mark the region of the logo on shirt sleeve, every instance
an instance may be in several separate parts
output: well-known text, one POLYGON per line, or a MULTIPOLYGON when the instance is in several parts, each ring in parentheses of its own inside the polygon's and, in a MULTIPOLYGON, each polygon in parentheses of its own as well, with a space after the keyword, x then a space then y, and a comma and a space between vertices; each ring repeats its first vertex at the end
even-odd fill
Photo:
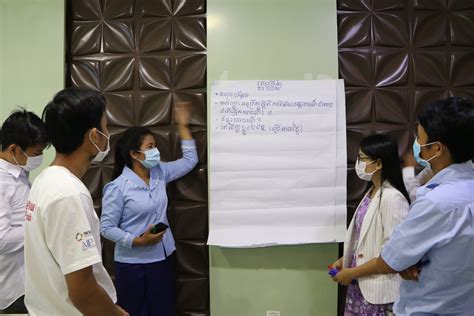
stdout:
POLYGON ((82 249, 84 251, 96 247, 95 241, 93 235, 91 231, 89 230, 90 231, 80 232, 76 233, 75 237, 76 241, 81 243, 82 249))

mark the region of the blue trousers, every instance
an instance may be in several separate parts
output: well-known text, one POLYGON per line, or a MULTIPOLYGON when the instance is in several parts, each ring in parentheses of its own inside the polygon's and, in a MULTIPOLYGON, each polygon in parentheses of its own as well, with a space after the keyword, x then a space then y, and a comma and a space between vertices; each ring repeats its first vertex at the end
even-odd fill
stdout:
POLYGON ((176 275, 175 254, 171 254, 166 260, 158 262, 143 264, 132 264, 115 262, 115 280, 118 300, 117 304, 126 310, 132 316, 176 316, 176 275))

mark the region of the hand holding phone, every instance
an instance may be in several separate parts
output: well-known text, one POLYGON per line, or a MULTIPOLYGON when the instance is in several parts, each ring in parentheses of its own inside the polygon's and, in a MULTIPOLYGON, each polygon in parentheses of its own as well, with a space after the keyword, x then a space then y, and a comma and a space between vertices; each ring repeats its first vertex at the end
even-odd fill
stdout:
POLYGON ((166 230, 169 226, 166 224, 162 222, 159 223, 154 225, 153 226, 151 232, 153 234, 157 234, 166 230))
POLYGON ((163 236, 165 232, 168 227, 168 225, 164 223, 160 223, 153 225, 149 225, 147 230, 138 237, 135 237, 133 241, 133 246, 147 246, 156 244, 162 241, 163 236))

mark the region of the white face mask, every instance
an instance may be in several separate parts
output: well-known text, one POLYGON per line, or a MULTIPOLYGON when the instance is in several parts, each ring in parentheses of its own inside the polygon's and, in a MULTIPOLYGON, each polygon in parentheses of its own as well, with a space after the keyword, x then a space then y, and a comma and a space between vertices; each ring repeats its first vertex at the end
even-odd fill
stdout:
POLYGON ((25 166, 21 166, 24 170, 29 172, 37 168, 42 164, 43 160, 43 154, 36 156, 27 158, 27 161, 25 166))
POLYGON ((373 171, 372 173, 368 173, 365 171, 368 164, 375 162, 375 160, 367 162, 363 162, 358 159, 356 163, 355 168, 357 174, 360 179, 367 181, 371 181, 373 174, 378 170, 373 171))
POLYGON ((92 129, 91 132, 89 134, 89 138, 91 142, 98 151, 97 155, 95 157, 93 160, 93 162, 101 162, 108 154, 110 150, 110 137, 101 132, 101 131, 98 130, 96 131, 107 139, 107 146, 105 150, 103 151, 99 148, 97 144, 95 143, 94 142, 91 137, 92 129))
POLYGON ((36 156, 29 157, 21 148, 20 149, 22 152, 27 158, 26 164, 24 165, 19 165, 19 164, 15 158, 16 157, 12 156, 13 159, 16 163, 19 166, 24 170, 28 172, 29 172, 37 168, 42 164, 43 160, 43 154, 36 156))

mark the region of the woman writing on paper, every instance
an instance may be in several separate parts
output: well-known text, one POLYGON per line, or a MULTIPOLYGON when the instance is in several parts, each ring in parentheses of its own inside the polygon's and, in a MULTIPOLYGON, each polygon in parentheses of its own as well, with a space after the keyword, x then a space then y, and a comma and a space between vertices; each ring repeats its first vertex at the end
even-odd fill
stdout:
POLYGON ((146 127, 133 127, 127 130, 117 144, 115 153, 114 180, 105 186, 102 204, 101 232, 104 237, 115 242, 115 266, 118 303, 132 315, 158 315, 175 316, 176 284, 174 258, 175 245, 172 233, 168 228, 166 184, 184 176, 194 168, 198 161, 195 143, 188 128, 189 108, 188 104, 179 104, 175 111, 182 148, 183 158, 167 163, 160 161, 160 155, 153 133, 146 127))

